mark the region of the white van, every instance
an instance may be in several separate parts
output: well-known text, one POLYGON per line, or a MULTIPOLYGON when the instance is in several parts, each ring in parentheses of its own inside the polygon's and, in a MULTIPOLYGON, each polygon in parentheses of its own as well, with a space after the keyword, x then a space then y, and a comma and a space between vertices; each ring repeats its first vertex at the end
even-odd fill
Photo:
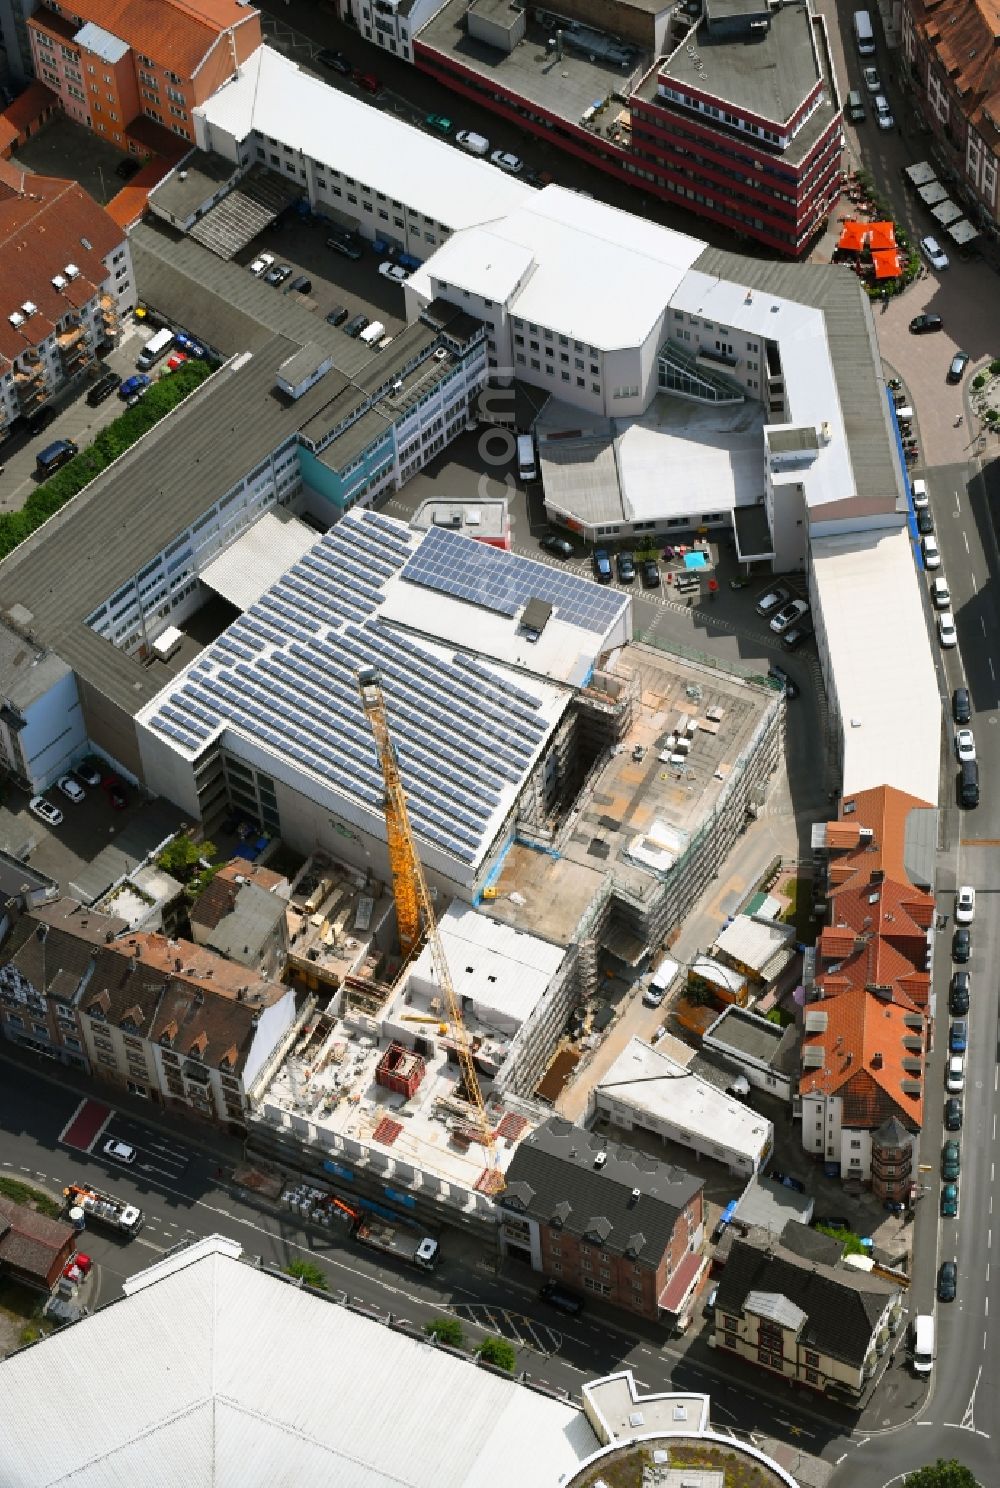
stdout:
POLYGON ((856 45, 859 55, 864 56, 874 55, 876 49, 874 34, 870 13, 860 9, 853 14, 853 27, 856 45))
POLYGON ((174 333, 168 329, 163 329, 155 334, 146 344, 137 359, 137 368, 141 371, 148 371, 174 345, 174 333))
POLYGON ((915 1316, 912 1327, 912 1353, 914 1372, 921 1375, 929 1375, 932 1369, 935 1347, 935 1323, 933 1315, 923 1314, 915 1316))
POLYGON ((377 320, 370 323, 360 334, 359 340, 369 346, 374 346, 384 337, 386 333, 384 325, 377 320))
POLYGON ((534 443, 532 436, 528 434, 517 436, 517 454, 519 479, 523 482, 533 481, 537 479, 537 470, 534 443))
POLYGON ((926 482, 923 478, 917 478, 912 481, 912 490, 913 506, 915 510, 919 510, 928 508, 929 504, 926 482))
POLYGON ((487 138, 473 131, 461 130, 456 133, 455 138, 460 147, 479 158, 486 156, 490 149, 490 143, 487 138))
POLYGON ((680 969, 679 963, 668 954, 658 962, 652 973, 642 1000, 646 1006, 659 1006, 669 990, 680 969))

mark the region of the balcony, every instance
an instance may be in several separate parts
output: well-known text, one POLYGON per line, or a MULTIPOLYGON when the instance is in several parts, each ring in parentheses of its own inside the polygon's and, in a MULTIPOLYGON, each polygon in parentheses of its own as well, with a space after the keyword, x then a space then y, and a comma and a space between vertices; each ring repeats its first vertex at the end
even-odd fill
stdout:
POLYGON ((14 387, 20 413, 28 413, 47 397, 47 383, 44 363, 39 358, 14 371, 14 387))
POLYGON ((56 337, 57 348, 59 352, 63 372, 68 376, 82 368, 93 356, 92 338, 88 329, 81 323, 77 323, 56 337))
POLYGON ((98 303, 101 327, 107 339, 116 340, 119 334, 120 326, 116 299, 111 295, 103 291, 100 296, 98 303))

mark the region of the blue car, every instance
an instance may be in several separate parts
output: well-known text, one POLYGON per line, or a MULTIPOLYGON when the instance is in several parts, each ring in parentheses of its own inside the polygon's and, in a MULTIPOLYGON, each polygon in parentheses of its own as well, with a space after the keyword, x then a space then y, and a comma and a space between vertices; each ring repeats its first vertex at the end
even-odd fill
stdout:
POLYGON ((951 1022, 949 1037, 949 1053, 964 1053, 967 1048, 967 1023, 961 1019, 951 1022))
POLYGON ((183 332, 175 332, 175 342, 177 347, 188 355, 197 358, 205 358, 205 349, 201 344, 183 332))
POLYGON ((610 582, 613 576, 611 561, 607 550, 602 548, 595 548, 592 558, 594 575, 598 583, 610 582))
POLYGON ((138 373, 129 377, 122 382, 118 389, 118 394, 121 399, 126 400, 140 395, 146 391, 150 385, 150 379, 146 374, 138 373))

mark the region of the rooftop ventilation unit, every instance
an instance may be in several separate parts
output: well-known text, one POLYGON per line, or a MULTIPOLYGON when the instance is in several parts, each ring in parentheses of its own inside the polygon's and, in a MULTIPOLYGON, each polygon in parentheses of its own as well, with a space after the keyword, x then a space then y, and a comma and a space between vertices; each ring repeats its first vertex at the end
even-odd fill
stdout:
POLYGON ((60 274, 56 274, 51 280, 52 285, 57 291, 61 291, 65 287, 68 282, 64 276, 60 274))
POLYGON ((9 315, 8 319, 10 324, 16 328, 24 324, 25 317, 19 312, 15 311, 9 315))
POLYGON ((448 357, 448 351, 444 348, 439 348, 435 351, 434 356, 435 360, 442 361, 448 357))
POLYGON ((28 317, 37 312, 37 306, 29 300, 24 302, 20 307, 25 316, 28 317))
POLYGON ((65 266, 64 271, 63 271, 67 279, 72 280, 79 276, 80 272, 79 268, 74 263, 70 263, 65 266))

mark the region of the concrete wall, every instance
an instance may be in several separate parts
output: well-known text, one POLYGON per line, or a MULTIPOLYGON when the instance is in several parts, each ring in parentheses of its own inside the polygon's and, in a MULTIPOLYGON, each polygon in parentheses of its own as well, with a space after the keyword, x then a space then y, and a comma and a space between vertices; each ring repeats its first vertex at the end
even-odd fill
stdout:
POLYGON ((28 777, 34 790, 42 791, 68 770, 85 750, 87 735, 75 677, 68 668, 61 678, 41 697, 24 710, 26 727, 18 733, 28 777))

